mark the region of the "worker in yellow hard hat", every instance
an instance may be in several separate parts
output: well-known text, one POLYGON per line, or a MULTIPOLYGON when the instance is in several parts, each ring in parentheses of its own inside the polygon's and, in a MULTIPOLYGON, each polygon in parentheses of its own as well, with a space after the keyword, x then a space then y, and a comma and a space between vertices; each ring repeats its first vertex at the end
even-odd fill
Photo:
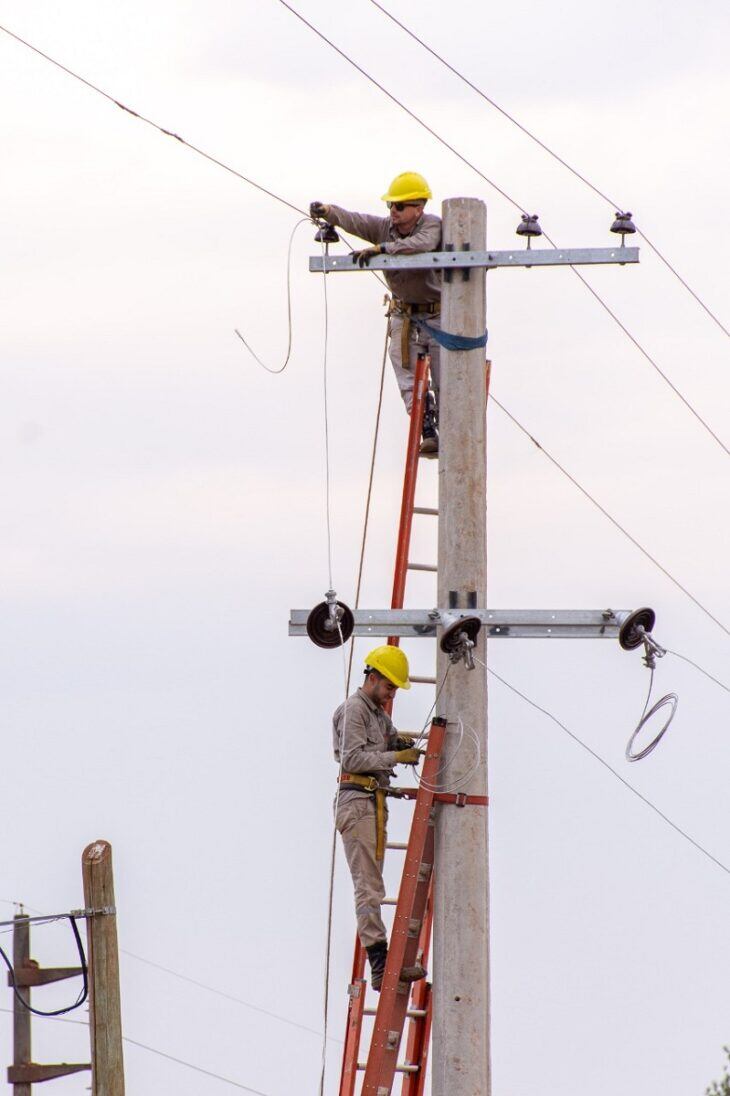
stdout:
MULTIPOLYGON (((337 708, 333 717, 333 739, 335 758, 340 766, 338 795, 336 801, 336 821, 354 884, 357 927, 359 938, 369 957, 372 989, 380 991, 387 956, 387 935, 381 914, 381 905, 385 897, 382 871, 386 840, 387 814, 386 796, 394 766, 400 763, 417 765, 421 753, 410 736, 399 735, 385 709, 399 688, 410 689, 408 659, 397 646, 379 646, 365 657, 365 676, 362 686, 337 708)), ((421 971, 407 967, 405 977, 422 977, 421 971)))
MULTIPOLYGON (((427 396, 421 452, 424 456, 435 457, 438 452, 439 345, 426 329, 419 326, 419 318, 433 328, 440 328, 441 274, 433 270, 384 270, 383 274, 393 296, 389 308, 390 357, 401 394, 408 414, 412 408, 415 363, 419 353, 430 354, 432 388, 427 396)), ((372 246, 353 252, 353 260, 364 266, 377 254, 404 255, 439 250, 441 243, 441 218, 425 212, 426 202, 433 196, 425 177, 416 172, 405 172, 395 177, 381 199, 387 203, 390 216, 382 217, 348 211, 336 205, 315 201, 310 204, 310 215, 315 219, 321 218, 369 242, 372 246)))

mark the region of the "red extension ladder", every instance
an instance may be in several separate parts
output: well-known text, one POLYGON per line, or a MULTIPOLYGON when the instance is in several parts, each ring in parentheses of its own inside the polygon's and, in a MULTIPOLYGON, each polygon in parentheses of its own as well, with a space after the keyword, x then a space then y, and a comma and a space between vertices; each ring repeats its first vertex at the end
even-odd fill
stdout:
MULTIPOLYGON (((348 1015, 339 1092, 339 1096, 354 1096, 359 1074, 363 1074, 360 1096, 390 1096, 397 1072, 402 1075, 401 1096, 424 1096, 432 1016, 432 987, 426 978, 412 983, 400 980, 401 970, 419 963, 427 969, 433 918, 433 880, 435 809, 437 803, 486 805, 485 798, 429 791, 436 786, 447 721, 437 718, 432 721, 419 788, 399 788, 400 797, 416 800, 408 845, 388 844, 386 848, 405 850, 405 858, 389 946, 386 968, 377 1008, 366 1007, 365 950, 356 938, 349 994, 348 1015), (369 1049, 365 1061, 360 1058, 364 1016, 375 1016, 369 1049), (406 1021, 409 1025, 402 1061, 398 1061, 406 1021)), ((403 608, 408 569, 434 570, 408 562, 414 513, 437 517, 438 509, 414 506, 420 441, 428 385, 429 359, 424 355, 418 358, 414 376, 414 396, 410 419, 391 608, 403 608)), ((435 678, 411 678, 415 682, 435 685, 435 678)), ((486 382, 488 395, 491 363, 486 362, 486 382)), ((396 646, 399 640, 392 636, 387 642, 396 646)))
MULTIPOLYGON (((419 963, 427 967, 432 925, 432 874, 434 835, 433 806, 436 796, 424 787, 403 789, 402 796, 416 801, 408 846, 387 846, 406 850, 403 873, 390 940, 387 964, 377 1009, 366 1007, 365 950, 356 938, 349 994, 348 1017, 339 1092, 341 1096, 354 1096, 359 1074, 364 1073, 361 1093, 390 1096, 396 1072, 403 1074, 401 1096, 423 1096, 431 1023, 431 985, 425 978, 411 984, 399 981, 401 968, 419 963), (375 1022, 366 1062, 360 1060, 363 1018, 375 1014, 375 1022), (403 1062, 397 1061, 406 1020, 410 1021, 403 1062)), ((403 608, 414 512, 436 516, 438 510, 414 506, 419 456, 419 449, 428 383, 429 358, 420 356, 415 369, 413 401, 409 429, 391 608, 403 608)), ((445 728, 443 721, 433 721, 421 777, 429 788, 435 785, 445 728)), ((389 643, 398 645, 398 638, 391 637, 389 643)))

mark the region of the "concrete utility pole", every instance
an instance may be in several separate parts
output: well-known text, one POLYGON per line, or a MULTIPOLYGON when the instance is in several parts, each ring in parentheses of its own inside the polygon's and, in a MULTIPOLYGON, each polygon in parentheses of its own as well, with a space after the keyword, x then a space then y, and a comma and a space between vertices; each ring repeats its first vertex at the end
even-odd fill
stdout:
MULTIPOLYGON (((489 933, 487 807, 442 805, 437 816, 434 880, 434 996, 432 1096, 489 1096, 491 1089, 489 1037, 489 933)), ((485 352, 482 348, 469 351, 442 351, 440 406, 438 585, 438 606, 461 609, 486 609, 486 403, 485 352)), ((444 752, 447 763, 457 747, 459 718, 476 732, 481 746, 482 763, 462 792, 485 797, 487 789, 487 714, 486 669, 478 663, 469 672, 462 661, 450 666, 448 656, 439 652, 437 678, 440 684, 450 668, 438 701, 437 714, 449 720, 444 752)), ((483 267, 446 274, 442 290, 442 330, 469 337, 483 336, 486 326, 486 279, 483 267)), ((444 250, 484 250, 486 246, 486 206, 480 199, 456 198, 443 202, 444 250)), ((475 756, 466 739, 447 772, 452 785, 467 774, 475 756)), ((484 661, 484 629, 477 641, 477 655, 484 661)))
POLYGON ((86 909, 104 911, 103 916, 90 916, 87 922, 88 958, 90 985, 90 1025, 93 1096, 124 1096, 125 1090, 123 1060, 118 950, 111 845, 105 841, 96 841, 85 848, 82 858, 84 896, 86 909))

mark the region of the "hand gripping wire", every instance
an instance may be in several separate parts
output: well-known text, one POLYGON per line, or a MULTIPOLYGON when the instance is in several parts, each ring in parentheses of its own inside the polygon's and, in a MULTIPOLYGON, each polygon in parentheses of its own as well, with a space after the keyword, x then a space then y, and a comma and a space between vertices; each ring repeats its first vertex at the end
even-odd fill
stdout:
POLYGON ((644 653, 643 662, 650 671, 650 682, 647 697, 641 717, 627 744, 625 754, 627 761, 634 762, 643 759, 655 749, 668 729, 676 713, 679 698, 676 693, 668 693, 649 708, 653 688, 656 659, 664 657, 667 651, 656 642, 651 633, 655 620, 655 613, 649 608, 641 608, 630 614, 622 623, 619 634, 619 643, 624 650, 634 650, 643 645, 644 653), (638 750, 634 749, 638 736, 650 719, 666 706, 670 708, 669 714, 656 735, 643 749, 638 750))

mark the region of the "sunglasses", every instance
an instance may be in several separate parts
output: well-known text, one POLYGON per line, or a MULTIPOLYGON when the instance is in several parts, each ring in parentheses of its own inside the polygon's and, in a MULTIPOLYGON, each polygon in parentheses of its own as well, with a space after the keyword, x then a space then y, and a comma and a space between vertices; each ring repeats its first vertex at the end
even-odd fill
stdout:
POLYGON ((386 206, 390 209, 394 209, 401 212, 408 207, 418 207, 422 204, 419 202, 388 202, 386 206))

